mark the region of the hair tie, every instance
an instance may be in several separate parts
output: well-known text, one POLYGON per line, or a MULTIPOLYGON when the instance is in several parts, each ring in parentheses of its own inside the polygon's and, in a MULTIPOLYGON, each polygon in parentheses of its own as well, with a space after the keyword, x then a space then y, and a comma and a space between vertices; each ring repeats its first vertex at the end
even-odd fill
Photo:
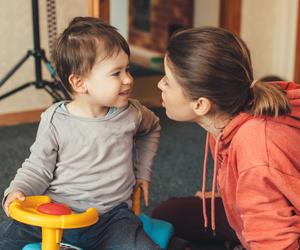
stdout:
POLYGON ((254 85, 259 81, 257 80, 253 80, 251 84, 250 85, 250 89, 254 87, 254 85))

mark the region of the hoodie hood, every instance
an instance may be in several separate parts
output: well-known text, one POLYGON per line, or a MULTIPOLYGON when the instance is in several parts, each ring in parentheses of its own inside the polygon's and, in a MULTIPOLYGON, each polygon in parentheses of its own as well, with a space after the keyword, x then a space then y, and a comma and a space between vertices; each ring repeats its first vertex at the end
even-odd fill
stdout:
MULTIPOLYGON (((274 122, 288 125, 300 129, 300 85, 292 82, 274 82, 270 84, 279 85, 286 93, 288 97, 291 107, 291 113, 285 116, 280 116, 275 118, 273 117, 264 117, 264 119, 272 120, 274 122)), ((226 145, 231 142, 232 139, 236 133, 243 124, 249 120, 255 118, 247 113, 241 113, 230 122, 224 129, 223 134, 221 138, 222 144, 226 145)))
MULTIPOLYGON (((202 201, 203 208, 204 226, 207 227, 208 223, 206 212, 205 196, 206 184, 206 173, 207 157, 210 144, 212 150, 214 161, 214 171, 212 187, 211 212, 211 226, 214 233, 215 231, 215 201, 216 183, 218 167, 218 163, 217 159, 219 154, 227 153, 226 152, 233 138, 238 131, 240 127, 248 121, 256 117, 246 113, 240 113, 226 126, 222 133, 220 133, 218 137, 214 139, 208 133, 206 139, 205 154, 203 166, 203 174, 202 191, 203 197, 202 201)), ((280 86, 286 93, 288 97, 291 107, 291 111, 288 115, 276 117, 269 117, 267 116, 261 118, 265 119, 270 120, 274 122, 287 125, 296 128, 300 129, 300 85, 292 82, 273 82, 272 84, 280 86)))

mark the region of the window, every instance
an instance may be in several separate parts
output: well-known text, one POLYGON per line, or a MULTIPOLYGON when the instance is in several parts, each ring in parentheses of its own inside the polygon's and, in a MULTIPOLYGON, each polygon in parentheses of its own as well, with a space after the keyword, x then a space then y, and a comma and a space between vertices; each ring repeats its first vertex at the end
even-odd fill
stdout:
POLYGON ((134 28, 141 31, 148 32, 150 31, 150 12, 151 0, 133 0, 133 24, 134 28))

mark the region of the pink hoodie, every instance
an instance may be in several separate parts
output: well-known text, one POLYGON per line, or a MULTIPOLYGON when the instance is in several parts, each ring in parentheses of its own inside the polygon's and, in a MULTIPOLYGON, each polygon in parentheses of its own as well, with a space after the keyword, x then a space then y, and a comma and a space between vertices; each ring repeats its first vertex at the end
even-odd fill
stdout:
MULTIPOLYGON (((290 82, 276 83, 286 90, 293 110, 290 115, 277 118, 263 117, 255 117, 242 113, 232 120, 216 140, 211 135, 207 141, 207 149, 209 143, 214 155, 215 162, 213 192, 214 194, 216 181, 222 198, 229 223, 235 231, 241 242, 246 249, 256 250, 299 249, 300 225, 300 85, 290 82)), ((212 228, 215 228, 214 215, 214 199, 212 199, 212 228)), ((204 165, 204 180, 206 168, 204 165)), ((204 209, 204 218, 206 214, 204 209)), ((205 187, 205 180, 203 182, 205 187)))

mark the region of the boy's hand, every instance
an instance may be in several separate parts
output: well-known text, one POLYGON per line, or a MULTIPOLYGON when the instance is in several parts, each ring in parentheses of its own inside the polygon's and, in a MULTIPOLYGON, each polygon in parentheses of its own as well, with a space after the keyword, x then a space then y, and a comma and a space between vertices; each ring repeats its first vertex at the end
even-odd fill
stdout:
POLYGON ((8 209, 10 204, 14 201, 17 200, 23 201, 25 200, 25 196, 22 192, 16 191, 17 192, 12 192, 8 195, 4 204, 4 210, 7 216, 9 217, 9 209, 8 209))
MULTIPOLYGON (((202 200, 203 196, 201 191, 196 191, 195 195, 193 196, 201 198, 202 200)), ((207 196, 206 195, 206 197, 207 197, 207 196)))
MULTIPOLYGON (((199 197, 201 200, 203 197, 203 193, 200 191, 196 191, 195 196, 195 197, 199 197)), ((206 192, 205 194, 205 198, 211 198, 212 196, 212 192, 206 192)), ((215 197, 221 197, 219 193, 217 191, 215 194, 215 197)))
POLYGON ((136 186, 141 186, 141 187, 143 191, 144 200, 146 208, 149 204, 149 190, 150 182, 143 179, 137 179, 136 184, 136 186))

